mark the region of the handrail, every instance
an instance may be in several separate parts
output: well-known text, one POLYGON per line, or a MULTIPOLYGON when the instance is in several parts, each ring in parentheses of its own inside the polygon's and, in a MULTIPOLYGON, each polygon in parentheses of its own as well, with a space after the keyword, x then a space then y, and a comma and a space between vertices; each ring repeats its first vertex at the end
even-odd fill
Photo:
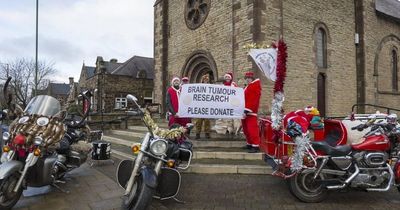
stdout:
POLYGON ((353 113, 356 106, 358 110, 359 105, 360 106, 369 106, 377 108, 382 108, 387 110, 387 114, 390 114, 391 109, 392 111, 396 111, 400 112, 400 109, 397 109, 389 107, 379 105, 371 104, 365 103, 367 104, 354 104, 352 107, 352 111, 353 113))

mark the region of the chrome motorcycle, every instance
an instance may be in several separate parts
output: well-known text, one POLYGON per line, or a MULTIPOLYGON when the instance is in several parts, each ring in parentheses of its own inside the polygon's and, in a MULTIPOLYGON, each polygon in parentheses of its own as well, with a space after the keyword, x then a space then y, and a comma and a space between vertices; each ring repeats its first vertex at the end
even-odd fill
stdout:
MULTIPOLYGON (((190 165, 192 157, 192 144, 186 138, 185 133, 189 131, 194 125, 189 124, 185 127, 178 127, 173 129, 167 130, 160 129, 152 120, 150 114, 146 111, 143 115, 143 121, 149 130, 140 144, 134 144, 132 147, 133 154, 138 154, 134 160, 123 160, 119 165, 117 171, 117 179, 120 186, 126 190, 123 198, 122 209, 130 209, 139 210, 146 209, 149 205, 153 197, 162 200, 171 198, 179 201, 176 197, 179 191, 181 180, 181 176, 178 169, 187 169, 190 165)), ((139 107, 136 102, 138 100, 133 96, 128 94, 127 98, 133 102, 139 107)))
MULTIPOLYGON (((73 119, 65 119, 58 100, 50 96, 41 95, 33 98, 23 112, 21 109, 21 115, 10 125, 9 132, 3 135, 3 153, 1 157, 0 174, 0 209, 10 209, 18 202, 23 190, 28 187, 39 187, 51 185, 65 192, 65 191, 57 185, 65 182, 61 180, 68 171, 78 167, 85 162, 91 148, 89 143, 82 141, 86 138, 82 130, 86 127, 85 120, 89 110, 87 110, 83 118, 79 121, 73 119)), ((87 101, 87 96, 83 96, 87 101)))

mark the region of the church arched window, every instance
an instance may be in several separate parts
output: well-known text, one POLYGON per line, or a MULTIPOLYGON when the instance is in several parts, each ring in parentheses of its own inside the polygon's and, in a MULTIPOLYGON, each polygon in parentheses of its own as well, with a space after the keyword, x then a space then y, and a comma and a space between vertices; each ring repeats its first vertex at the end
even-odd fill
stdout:
POLYGON ((320 68, 327 68, 327 37, 326 30, 321 27, 316 31, 315 42, 316 40, 316 58, 317 66, 320 68))
POLYGON ((396 49, 392 49, 391 53, 392 73, 392 86, 394 91, 398 91, 398 56, 397 51, 396 49))

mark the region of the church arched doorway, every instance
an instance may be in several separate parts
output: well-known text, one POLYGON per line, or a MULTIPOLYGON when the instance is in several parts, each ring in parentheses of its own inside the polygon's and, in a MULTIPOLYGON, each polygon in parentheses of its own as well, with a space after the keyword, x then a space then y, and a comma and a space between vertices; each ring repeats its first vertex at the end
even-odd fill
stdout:
POLYGON ((209 74, 211 83, 215 83, 218 77, 218 74, 215 62, 211 54, 203 50, 199 50, 194 52, 187 58, 184 66, 181 73, 182 77, 189 77, 190 81, 190 83, 200 83, 201 81, 201 77, 206 74, 209 74))

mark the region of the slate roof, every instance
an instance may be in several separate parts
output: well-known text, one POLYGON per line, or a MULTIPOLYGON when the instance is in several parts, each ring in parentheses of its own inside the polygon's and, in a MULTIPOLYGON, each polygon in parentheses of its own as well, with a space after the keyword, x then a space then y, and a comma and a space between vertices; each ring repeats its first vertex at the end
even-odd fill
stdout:
POLYGON ((375 3, 375 8, 378 13, 387 17, 391 18, 396 21, 400 23, 400 1, 394 0, 376 0, 375 3))
POLYGON ((90 78, 94 76, 95 74, 95 67, 88 66, 84 66, 85 69, 84 69, 86 72, 87 78, 90 78))
POLYGON ((143 69, 146 73, 146 78, 149 79, 154 79, 154 59, 152 58, 138 56, 134 56, 123 64, 123 65, 116 69, 111 73, 114 75, 121 75, 134 77, 136 78, 138 74, 143 69))
POLYGON ((50 83, 49 86, 50 90, 52 95, 68 95, 70 90, 70 86, 69 84, 61 83, 50 83))

